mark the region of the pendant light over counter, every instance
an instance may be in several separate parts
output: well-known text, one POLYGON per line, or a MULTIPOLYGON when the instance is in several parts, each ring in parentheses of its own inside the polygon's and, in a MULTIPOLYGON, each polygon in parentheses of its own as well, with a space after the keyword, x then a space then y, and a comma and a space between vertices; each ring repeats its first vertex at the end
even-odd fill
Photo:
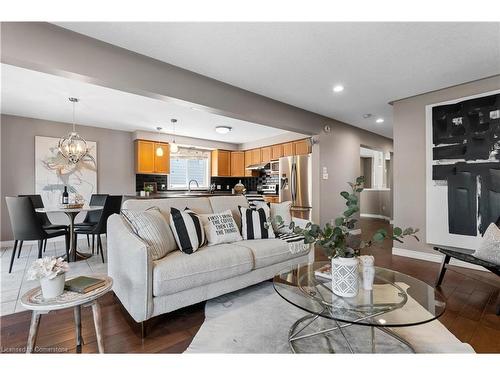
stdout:
POLYGON ((173 125, 173 141, 170 145, 170 152, 173 153, 177 153, 179 150, 178 146, 175 141, 175 127, 177 120, 178 119, 171 119, 171 121, 173 125))
MULTIPOLYGON (((160 146, 159 145, 156 149, 156 154, 158 157, 162 157, 164 153, 163 150, 164 149, 160 146)), ((156 128, 159 134, 161 134, 162 127, 158 127, 156 128)))
POLYGON ((69 100, 73 106, 73 123, 72 132, 65 137, 60 138, 58 145, 59 153, 65 158, 72 164, 76 164, 85 157, 88 153, 88 147, 86 141, 76 132, 75 115, 75 106, 79 99, 70 96, 69 100))

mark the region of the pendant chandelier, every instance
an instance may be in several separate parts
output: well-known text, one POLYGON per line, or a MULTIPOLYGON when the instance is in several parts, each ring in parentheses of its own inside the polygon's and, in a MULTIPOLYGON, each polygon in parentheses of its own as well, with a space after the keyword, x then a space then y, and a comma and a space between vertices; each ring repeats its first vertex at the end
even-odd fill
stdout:
POLYGON ((67 135, 67 136, 60 139, 58 145, 59 152, 72 164, 76 164, 88 153, 88 149, 86 141, 76 132, 75 127, 75 105, 79 100, 76 98, 70 97, 69 100, 73 105, 73 125, 72 132, 67 135))
POLYGON ((170 146, 170 152, 173 153, 177 153, 179 150, 178 146, 175 141, 175 125, 177 121, 177 119, 171 119, 171 121, 173 125, 173 141, 171 145, 170 146))
MULTIPOLYGON (((156 154, 158 157, 162 157, 164 153, 163 150, 164 149, 160 146, 159 145, 156 149, 156 154)), ((162 128, 163 127, 158 127, 156 128, 160 136, 162 128)))

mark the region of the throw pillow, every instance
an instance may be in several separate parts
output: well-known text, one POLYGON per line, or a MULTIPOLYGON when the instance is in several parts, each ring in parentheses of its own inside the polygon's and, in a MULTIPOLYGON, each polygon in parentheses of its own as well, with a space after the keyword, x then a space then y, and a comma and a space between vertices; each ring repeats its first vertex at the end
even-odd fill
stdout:
POLYGON ((484 234, 483 239, 481 244, 474 254, 475 257, 495 264, 500 265, 500 229, 495 223, 491 223, 484 234))
POLYGON ((215 214, 209 214, 199 215, 202 221, 208 243, 206 244, 209 246, 222 243, 229 243, 243 240, 232 214, 231 210, 227 210, 223 212, 215 214))
MULTIPOLYGON (((293 231, 288 228, 292 220, 291 212, 290 210, 292 205, 292 201, 287 201, 280 203, 270 203, 270 215, 271 219, 275 219, 277 215, 281 217, 283 221, 283 225, 280 229, 273 220, 273 228, 275 232, 281 234, 286 233, 290 233, 293 231)), ((259 208, 268 204, 263 202, 256 202, 256 207, 259 208)))
POLYGON ((170 218, 170 225, 179 249, 186 254, 191 254, 204 245, 205 241, 205 235, 201 221, 198 215, 188 208, 186 207, 184 211, 171 207, 170 218))
POLYGON ((252 209, 239 206, 239 208, 241 215, 241 219, 242 223, 241 228, 241 232, 243 239, 247 240, 256 239, 275 238, 274 232, 271 225, 268 223, 268 219, 270 216, 269 206, 265 205, 257 209, 252 209))
POLYGON ((144 211, 138 211, 123 209, 121 211, 122 216, 129 225, 135 234, 147 244, 152 260, 157 260, 162 258, 170 252, 177 249, 176 243, 168 223, 163 215, 157 207, 152 207, 144 211))

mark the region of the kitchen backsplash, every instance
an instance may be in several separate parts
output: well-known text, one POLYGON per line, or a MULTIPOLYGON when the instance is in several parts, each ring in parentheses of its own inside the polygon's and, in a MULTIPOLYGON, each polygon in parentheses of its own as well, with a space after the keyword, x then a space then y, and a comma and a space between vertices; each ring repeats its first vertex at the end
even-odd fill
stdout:
POLYGON ((220 191, 231 191, 235 184, 237 184, 240 180, 247 190, 248 191, 257 191, 257 185, 264 183, 264 177, 211 177, 211 183, 215 183, 217 189, 217 185, 220 185, 221 187, 220 191))
POLYGON ((167 190, 167 175, 143 174, 136 174, 136 191, 140 191, 144 189, 144 183, 147 182, 156 182, 158 191, 163 191, 167 190))

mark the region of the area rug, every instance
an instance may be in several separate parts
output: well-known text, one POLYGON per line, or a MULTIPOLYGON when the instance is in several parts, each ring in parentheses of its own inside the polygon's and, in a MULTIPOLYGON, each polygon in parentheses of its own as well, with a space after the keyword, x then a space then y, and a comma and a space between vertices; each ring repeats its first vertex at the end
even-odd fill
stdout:
MULTIPOLYGON (((291 325, 307 313, 285 301, 275 292, 271 282, 264 282, 211 300, 206 303, 204 322, 185 353, 292 353, 287 340, 291 325)), ((396 333, 410 342, 417 353, 457 353, 474 352, 468 344, 463 344, 438 321, 434 321, 425 325, 395 329, 396 333)), ((350 353, 344 337, 337 331, 328 334, 304 339, 297 342, 298 352, 309 353, 350 353)), ((342 329, 355 353, 371 353, 371 327, 353 326, 342 329)), ((382 331, 375 329, 375 349, 377 353, 411 353, 407 347, 382 331)), ((312 331, 332 327, 332 320, 318 319, 310 327, 312 331)))

